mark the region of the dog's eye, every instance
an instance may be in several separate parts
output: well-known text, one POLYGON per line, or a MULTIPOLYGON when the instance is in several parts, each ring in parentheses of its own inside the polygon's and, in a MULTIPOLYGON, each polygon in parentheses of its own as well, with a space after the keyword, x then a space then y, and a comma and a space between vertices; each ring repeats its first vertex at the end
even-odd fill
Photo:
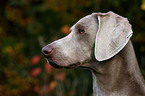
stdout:
POLYGON ((86 31, 84 29, 80 29, 79 27, 78 32, 80 34, 82 34, 86 31))

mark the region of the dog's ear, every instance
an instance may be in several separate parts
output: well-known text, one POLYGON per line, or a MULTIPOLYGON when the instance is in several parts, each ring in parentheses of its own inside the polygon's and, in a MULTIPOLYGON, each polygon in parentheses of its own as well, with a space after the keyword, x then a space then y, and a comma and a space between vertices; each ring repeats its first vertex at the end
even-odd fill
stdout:
POLYGON ((107 12, 109 13, 93 13, 92 15, 96 17, 97 17, 98 23, 98 31, 96 35, 95 44, 95 56, 96 60, 101 61, 110 59, 112 57, 122 50, 128 42, 130 38, 131 37, 133 32, 132 31, 131 26, 126 18, 120 16, 112 12, 107 12))

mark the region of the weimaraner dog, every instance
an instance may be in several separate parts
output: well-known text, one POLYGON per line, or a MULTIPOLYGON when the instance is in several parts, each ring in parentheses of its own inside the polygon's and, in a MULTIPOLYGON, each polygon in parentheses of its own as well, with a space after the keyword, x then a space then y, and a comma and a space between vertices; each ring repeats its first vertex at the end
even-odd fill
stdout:
POLYGON ((93 78, 93 96, 145 96, 145 87, 144 80, 139 68, 134 51, 130 38, 132 35, 132 30, 131 26, 126 18, 120 16, 112 12, 109 12, 105 13, 94 13, 85 17, 80 20, 70 28, 70 34, 67 36, 63 38, 53 42, 42 48, 42 51, 47 60, 53 67, 58 68, 72 68, 76 67, 87 68, 91 70, 93 78))

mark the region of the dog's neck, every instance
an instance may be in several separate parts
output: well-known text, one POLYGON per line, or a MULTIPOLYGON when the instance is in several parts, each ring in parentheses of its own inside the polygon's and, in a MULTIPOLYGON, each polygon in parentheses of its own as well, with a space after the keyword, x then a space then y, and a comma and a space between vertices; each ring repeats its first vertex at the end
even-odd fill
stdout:
POLYGON ((145 96, 145 90, 144 81, 139 68, 138 65, 135 55, 132 45, 131 41, 129 41, 129 42, 123 50, 114 57, 111 59, 106 61, 100 62, 97 61, 92 63, 87 64, 83 66, 87 66, 90 70, 91 69, 93 77, 93 92, 94 90, 93 96, 145 96))

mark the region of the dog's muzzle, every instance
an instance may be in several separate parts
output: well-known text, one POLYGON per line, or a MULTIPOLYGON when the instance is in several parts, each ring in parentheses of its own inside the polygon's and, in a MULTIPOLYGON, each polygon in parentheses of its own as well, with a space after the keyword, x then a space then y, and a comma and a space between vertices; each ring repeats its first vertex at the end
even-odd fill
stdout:
POLYGON ((69 66, 61 66, 57 64, 51 60, 50 59, 53 52, 55 50, 53 46, 49 45, 50 46, 46 46, 41 49, 43 50, 41 50, 44 56, 50 65, 55 68, 63 68, 70 69, 78 66, 81 64, 78 62, 73 64, 69 64, 69 66))

